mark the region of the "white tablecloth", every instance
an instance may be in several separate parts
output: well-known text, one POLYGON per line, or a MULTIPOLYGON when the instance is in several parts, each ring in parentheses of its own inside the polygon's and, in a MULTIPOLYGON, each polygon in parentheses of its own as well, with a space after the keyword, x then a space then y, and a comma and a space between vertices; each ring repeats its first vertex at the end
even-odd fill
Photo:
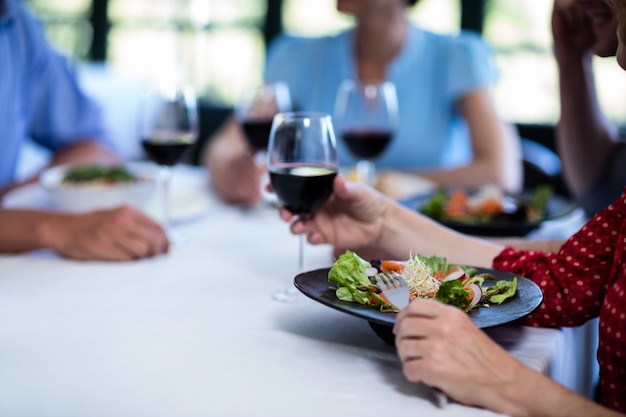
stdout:
MULTIPOLYGON (((487 416, 493 413, 452 403, 439 410, 434 404, 429 390, 405 381, 393 348, 380 341, 364 320, 330 309, 301 295, 293 304, 273 301, 272 291, 290 285, 297 270, 297 240, 269 206, 246 210, 222 205, 211 196, 203 180, 192 182, 196 206, 202 211, 177 224, 177 231, 189 238, 187 243, 175 245, 167 256, 130 263, 75 262, 46 252, 0 256, 0 413, 1 417, 95 416, 118 417, 264 416, 273 417, 414 415, 487 416)), ((523 363, 557 379, 567 374, 566 338, 562 330, 503 325, 486 331, 523 363)), ((306 246, 307 269, 329 266, 332 258, 329 246, 306 246)))

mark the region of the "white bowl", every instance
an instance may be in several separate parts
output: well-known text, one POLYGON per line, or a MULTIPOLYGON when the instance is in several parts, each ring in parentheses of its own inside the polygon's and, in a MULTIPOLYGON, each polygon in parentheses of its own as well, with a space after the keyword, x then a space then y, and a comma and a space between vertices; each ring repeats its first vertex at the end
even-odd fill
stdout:
POLYGON ((66 172, 73 167, 66 165, 54 167, 44 171, 40 178, 40 183, 47 193, 54 208, 64 211, 75 212, 82 212, 116 207, 127 204, 143 210, 147 202, 156 189, 158 166, 152 163, 134 162, 123 165, 126 169, 142 180, 131 183, 97 184, 83 184, 75 185, 61 184, 66 172))

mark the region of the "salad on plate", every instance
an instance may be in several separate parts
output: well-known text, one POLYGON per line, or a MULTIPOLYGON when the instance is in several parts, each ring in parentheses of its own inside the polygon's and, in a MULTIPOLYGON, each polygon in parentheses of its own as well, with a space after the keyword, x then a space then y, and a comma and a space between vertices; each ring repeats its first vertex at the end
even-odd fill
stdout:
POLYGON ((387 302, 373 277, 380 272, 394 272, 403 276, 409 286, 411 299, 420 298, 429 298, 458 307, 468 312, 474 309, 502 303, 516 295, 517 286, 517 276, 511 280, 498 280, 489 273, 479 273, 475 267, 449 264, 445 257, 433 256, 428 257, 417 254, 413 255, 406 261, 386 260, 366 261, 353 252, 348 250, 334 262, 328 273, 328 281, 336 284, 335 293, 338 299, 370 306, 384 312, 397 312, 396 308, 387 302))

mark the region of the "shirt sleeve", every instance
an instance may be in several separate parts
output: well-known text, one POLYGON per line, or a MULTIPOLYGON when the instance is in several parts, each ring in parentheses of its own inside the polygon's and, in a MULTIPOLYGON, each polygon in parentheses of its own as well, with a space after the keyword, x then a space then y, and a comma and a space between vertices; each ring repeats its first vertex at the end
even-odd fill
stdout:
POLYGON ((527 324, 538 326, 578 326, 593 318, 598 316, 608 287, 617 275, 616 268, 623 255, 626 236, 625 220, 626 212, 626 196, 622 195, 618 200, 597 214, 580 230, 566 241, 557 254, 532 251, 519 251, 508 247, 495 258, 493 264, 494 268, 508 271, 530 279, 540 287, 544 296, 541 305, 525 319, 527 324))
POLYGON ((493 59, 493 51, 479 35, 469 31, 462 31, 457 36, 450 38, 446 54, 449 64, 445 66, 447 82, 445 84, 449 96, 454 102, 458 98, 463 96, 478 88, 487 88, 494 82, 497 76, 493 59))
POLYGON ((33 18, 27 23, 30 27, 32 44, 32 63, 29 78, 32 88, 30 88, 30 129, 29 134, 34 141, 54 151, 78 140, 87 138, 97 140, 106 146, 114 148, 104 124, 102 112, 96 102, 86 95, 79 85, 76 75, 68 59, 56 51, 47 41, 38 21, 33 18))

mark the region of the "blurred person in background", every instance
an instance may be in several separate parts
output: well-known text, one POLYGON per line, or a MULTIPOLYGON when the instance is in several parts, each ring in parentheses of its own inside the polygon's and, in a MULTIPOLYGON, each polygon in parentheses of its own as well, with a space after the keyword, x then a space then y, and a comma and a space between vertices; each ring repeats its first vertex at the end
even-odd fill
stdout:
POLYGON ((560 101, 561 113, 556 132, 558 152, 562 162, 564 178, 571 193, 590 216, 606 206, 620 195, 626 182, 626 142, 620 140, 618 131, 602 112, 598 102, 592 65, 594 54, 601 57, 615 56, 618 44, 616 33, 617 20, 606 0, 555 0, 552 18, 554 49, 560 84, 560 101))
MULTIPOLYGON (((390 144, 376 162, 376 168, 380 173, 377 186, 393 195, 395 185, 421 179, 430 184, 469 186, 495 184, 508 191, 518 191, 522 186, 520 145, 514 130, 499 118, 493 106, 489 90, 496 76, 491 61, 491 51, 479 36, 466 31, 453 36, 432 33, 416 26, 407 19, 407 12, 418 0, 337 0, 337 10, 354 17, 357 26, 337 35, 314 38, 305 38, 282 35, 268 49, 265 76, 266 82, 283 82, 288 85, 296 110, 319 111, 333 115, 336 96, 340 85, 346 78, 365 83, 393 82, 398 92, 399 125, 390 144)), ((260 200, 260 177, 263 171, 254 164, 253 153, 235 120, 231 119, 209 141, 202 161, 209 171, 214 188, 224 200, 234 203, 254 204, 260 200)), ((356 162, 342 141, 337 140, 341 167, 352 167, 356 162)))
MULTIPOLYGON (((21 145, 31 139, 54 153, 49 165, 93 163, 110 164, 122 162, 107 139, 99 108, 81 90, 66 58, 57 53, 47 41, 39 21, 20 0, 0 0, 0 146, 0 204, 5 195, 18 187, 37 182, 40 173, 18 182, 15 176, 21 145)), ((50 211, 0 208, 0 252, 18 252, 44 248, 53 250, 66 257, 88 260, 130 260, 163 253, 168 250, 168 240, 162 227, 133 207, 122 207, 85 214, 67 214, 50 211)))

